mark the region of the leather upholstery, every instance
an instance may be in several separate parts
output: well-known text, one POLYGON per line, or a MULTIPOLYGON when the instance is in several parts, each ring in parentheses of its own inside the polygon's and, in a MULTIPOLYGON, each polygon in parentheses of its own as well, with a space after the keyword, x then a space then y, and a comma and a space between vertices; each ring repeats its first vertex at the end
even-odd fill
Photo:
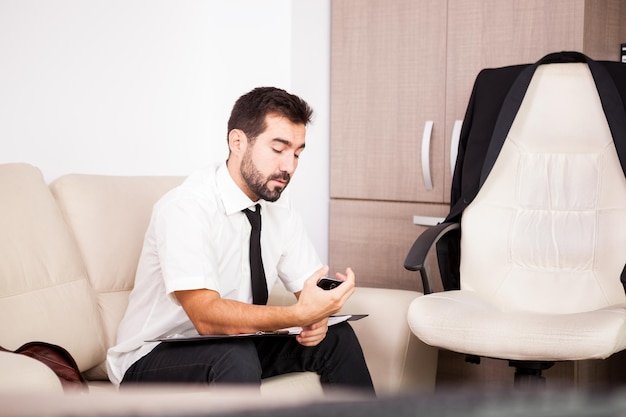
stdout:
POLYGON ((431 345, 473 355, 514 360, 540 360, 545 361, 605 358, 626 347, 626 298, 619 278, 626 260, 626 180, 618 159, 614 142, 591 74, 586 63, 561 63, 538 66, 491 172, 475 198, 465 210, 461 219, 460 289, 428 295, 415 300, 409 310, 410 327, 420 339, 431 345))
MULTIPOLYGON (((108 382, 104 363, 106 351, 115 341, 117 326, 125 310, 128 294, 133 285, 136 266, 153 205, 160 196, 182 181, 181 177, 130 177, 70 174, 57 179, 48 186, 37 168, 27 164, 0 164, 0 227, 0 329, 0 345, 12 350, 29 341, 40 340, 61 345, 70 352, 91 384, 98 391, 114 386, 108 382)), ((346 307, 348 313, 370 313, 369 317, 354 324, 372 373, 374 384, 380 395, 417 390, 433 391, 434 387, 438 351, 426 345, 413 336, 406 321, 408 306, 420 293, 410 291, 358 288, 346 307)), ((296 373, 265 380, 262 385, 263 395, 300 395, 310 398, 322 393, 317 374, 296 373)), ((0 376, 0 387, 10 386, 14 389, 38 390, 47 381, 32 374, 40 383, 29 383, 28 378, 19 378, 10 370, 23 369, 19 366, 11 366, 12 361, 34 360, 11 354, 1 356, 4 371, 0 376)), ((292 303, 295 298, 280 286, 270 293, 270 303, 292 303)))

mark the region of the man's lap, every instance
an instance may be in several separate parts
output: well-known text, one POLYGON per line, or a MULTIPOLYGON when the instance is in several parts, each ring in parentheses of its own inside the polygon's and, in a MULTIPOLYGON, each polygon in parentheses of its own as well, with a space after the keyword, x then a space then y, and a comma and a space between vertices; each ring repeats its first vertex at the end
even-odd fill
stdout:
POLYGON ((314 347, 301 346, 293 336, 273 336, 219 339, 195 342, 170 342, 162 343, 145 356, 133 364, 125 374, 122 384, 145 382, 230 383, 239 383, 260 384, 261 379, 286 373, 309 371, 319 373, 327 383, 341 383, 342 375, 352 371, 341 371, 344 366, 360 368, 366 367, 356 336, 348 323, 341 323, 330 327, 325 339, 314 347))

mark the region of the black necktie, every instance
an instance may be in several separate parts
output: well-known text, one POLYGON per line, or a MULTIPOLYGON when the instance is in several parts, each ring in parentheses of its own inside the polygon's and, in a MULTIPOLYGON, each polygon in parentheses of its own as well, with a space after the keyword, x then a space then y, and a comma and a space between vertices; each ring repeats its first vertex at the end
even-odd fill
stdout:
POLYGON ((251 225, 251 232, 249 248, 249 258, 251 273, 251 283, 253 298, 253 304, 266 305, 268 297, 268 292, 261 254, 260 238, 261 230, 261 207, 257 203, 255 212, 248 209, 242 210, 246 215, 251 225))

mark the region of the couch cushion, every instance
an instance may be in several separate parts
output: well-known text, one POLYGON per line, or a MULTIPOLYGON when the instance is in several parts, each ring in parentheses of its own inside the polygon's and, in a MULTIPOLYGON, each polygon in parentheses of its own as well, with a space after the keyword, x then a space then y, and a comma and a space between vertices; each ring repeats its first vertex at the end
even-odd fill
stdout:
MULTIPOLYGON (((164 177, 154 176, 146 177, 69 174, 54 181, 50 186, 66 221, 73 231, 87 269, 89 279, 97 295, 97 301, 104 323, 107 349, 115 343, 118 325, 126 309, 129 291, 133 288, 136 269, 145 234, 151 215, 153 205, 163 194, 183 181, 184 177, 164 177)), ((93 372, 87 377, 94 378, 106 378, 105 368, 101 366, 98 371, 93 372)), ((106 360, 104 354, 100 360, 106 360)))
POLYGON ((87 369, 97 364, 105 353, 101 322, 94 295, 87 277, 86 270, 75 242, 39 170, 27 164, 0 164, 0 268, 0 345, 12 350, 29 341, 39 340, 63 346, 72 354, 81 370, 87 369))

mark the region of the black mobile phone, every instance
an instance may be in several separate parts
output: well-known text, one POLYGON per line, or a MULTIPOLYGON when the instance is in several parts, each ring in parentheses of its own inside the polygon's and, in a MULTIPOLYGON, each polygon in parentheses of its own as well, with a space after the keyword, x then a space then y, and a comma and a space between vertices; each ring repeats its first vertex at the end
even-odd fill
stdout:
POLYGON ((323 277, 317 282, 317 286, 325 290, 330 290, 335 288, 340 285, 343 281, 341 280, 336 279, 328 277, 323 277))

